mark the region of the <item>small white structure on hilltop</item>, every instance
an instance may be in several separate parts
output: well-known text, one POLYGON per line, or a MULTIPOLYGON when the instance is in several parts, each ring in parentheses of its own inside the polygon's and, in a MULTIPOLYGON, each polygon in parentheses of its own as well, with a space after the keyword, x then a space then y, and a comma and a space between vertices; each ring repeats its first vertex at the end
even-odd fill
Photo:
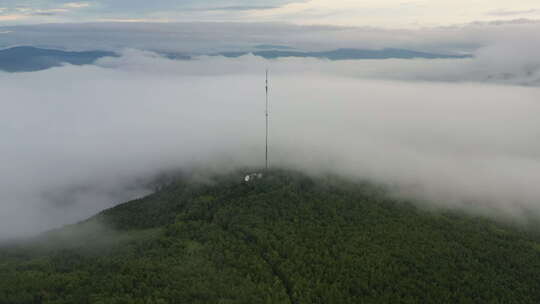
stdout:
POLYGON ((249 174, 248 174, 244 177, 244 181, 247 183, 254 181, 257 179, 262 179, 263 175, 262 173, 251 173, 249 174))

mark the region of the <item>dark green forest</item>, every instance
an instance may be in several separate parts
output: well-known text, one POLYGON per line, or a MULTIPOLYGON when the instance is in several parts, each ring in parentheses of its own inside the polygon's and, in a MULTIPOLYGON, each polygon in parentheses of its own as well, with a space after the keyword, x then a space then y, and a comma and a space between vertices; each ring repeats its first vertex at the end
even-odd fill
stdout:
POLYGON ((330 176, 310 177, 295 172, 277 170, 269 172, 263 179, 244 184, 240 172, 203 179, 183 177, 169 183, 150 196, 109 209, 84 222, 47 233, 33 239, 4 244, 0 249, 0 303, 247 303, 540 303, 540 237, 534 230, 449 210, 427 210, 413 203, 390 197, 384 187, 364 182, 353 182, 330 176))

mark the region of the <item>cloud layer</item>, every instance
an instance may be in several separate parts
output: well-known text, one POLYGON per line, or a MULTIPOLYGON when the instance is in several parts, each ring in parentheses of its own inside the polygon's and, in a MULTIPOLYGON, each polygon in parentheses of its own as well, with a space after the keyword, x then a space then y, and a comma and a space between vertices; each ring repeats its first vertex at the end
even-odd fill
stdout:
POLYGON ((312 59, 289 59, 269 61, 250 56, 233 59, 203 57, 193 61, 172 61, 147 52, 127 51, 121 58, 104 58, 95 66, 68 66, 35 73, 0 74, 0 89, 4 95, 0 117, 1 154, 2 172, 0 176, 0 239, 29 234, 81 220, 109 206, 148 192, 145 181, 165 170, 202 166, 220 170, 228 170, 243 166, 257 166, 263 163, 264 136, 264 68, 271 67, 271 164, 315 172, 330 172, 395 185, 400 192, 443 206, 462 207, 488 214, 522 219, 540 212, 540 153, 539 134, 540 89, 536 87, 515 87, 510 80, 503 85, 482 83, 485 73, 474 82, 425 82, 416 80, 431 77, 428 72, 442 76, 456 66, 454 77, 469 75, 469 66, 492 63, 491 71, 499 74, 532 62, 519 60, 509 66, 497 60, 506 55, 504 48, 487 49, 477 62, 436 60, 343 62, 329 62, 312 59), (391 65, 398 76, 390 75, 391 65))
POLYGON ((154 1, 132 0, 95 0, 84 2, 71 2, 67 0, 5 0, 1 3, 5 11, 0 13, 20 17, 15 19, 0 18, 0 22, 32 23, 69 22, 93 22, 119 20, 124 21, 143 20, 157 22, 197 21, 222 22, 288 22, 298 24, 314 24, 360 26, 374 26, 386 28, 415 28, 467 23, 475 21, 489 21, 495 18, 509 21, 516 16, 531 18, 540 18, 540 7, 536 0, 505 1, 477 0, 473 2, 465 0, 414 1, 405 2, 401 0, 366 0, 362 1, 346 0, 211 0, 202 1, 186 0, 181 1, 165 0, 154 1), (40 11, 48 13, 31 13, 40 11))
POLYGON ((408 29, 386 29, 370 27, 303 26, 280 23, 121 23, 55 24, 0 27, 0 47, 6 47, 25 45, 73 50, 119 50, 130 48, 152 51, 177 52, 190 54, 213 53, 223 51, 248 50, 262 44, 283 45, 309 51, 332 50, 338 48, 358 48, 365 49, 400 48, 439 53, 474 53, 480 48, 501 44, 510 46, 516 41, 522 46, 527 43, 535 44, 540 27, 540 21, 519 19, 507 22, 473 23, 460 26, 423 28, 414 30, 408 29))
POLYGON ((15 24, 38 24, 56 22, 98 22, 106 20, 119 20, 124 21, 141 20, 164 21, 238 21, 248 18, 250 11, 273 9, 296 0, 208 0, 204 1, 186 0, 181 1, 167 0, 152 1, 134 0, 117 0, 113 1, 99 0, 76 2, 68 0, 4 0, 0 9, 0 23, 15 24), (6 16, 17 16, 17 19, 11 19, 6 16))

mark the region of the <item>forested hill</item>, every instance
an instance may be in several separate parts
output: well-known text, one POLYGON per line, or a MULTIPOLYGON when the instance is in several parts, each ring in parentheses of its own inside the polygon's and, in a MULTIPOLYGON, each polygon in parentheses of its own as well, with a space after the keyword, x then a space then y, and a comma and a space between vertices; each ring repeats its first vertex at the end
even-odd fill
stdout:
POLYGON ((335 177, 312 178, 288 171, 273 171, 260 180, 244 184, 240 173, 217 177, 210 182, 184 178, 176 181, 147 197, 112 208, 83 223, 49 233, 35 240, 3 247, 0 251, 0 303, 343 303, 540 303, 540 239, 534 234, 483 219, 450 212, 425 211, 410 204, 386 197, 383 188, 364 183, 347 182, 335 177))

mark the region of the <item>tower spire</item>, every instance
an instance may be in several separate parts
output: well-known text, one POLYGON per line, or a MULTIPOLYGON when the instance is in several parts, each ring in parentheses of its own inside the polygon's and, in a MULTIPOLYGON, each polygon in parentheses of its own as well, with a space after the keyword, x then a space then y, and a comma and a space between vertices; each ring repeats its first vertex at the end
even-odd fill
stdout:
POLYGON ((265 85, 266 93, 266 108, 265 112, 266 124, 266 137, 265 156, 265 167, 267 171, 269 166, 268 163, 268 122, 269 118, 268 105, 268 88, 269 90, 268 83, 268 69, 266 69, 266 87, 265 85))

